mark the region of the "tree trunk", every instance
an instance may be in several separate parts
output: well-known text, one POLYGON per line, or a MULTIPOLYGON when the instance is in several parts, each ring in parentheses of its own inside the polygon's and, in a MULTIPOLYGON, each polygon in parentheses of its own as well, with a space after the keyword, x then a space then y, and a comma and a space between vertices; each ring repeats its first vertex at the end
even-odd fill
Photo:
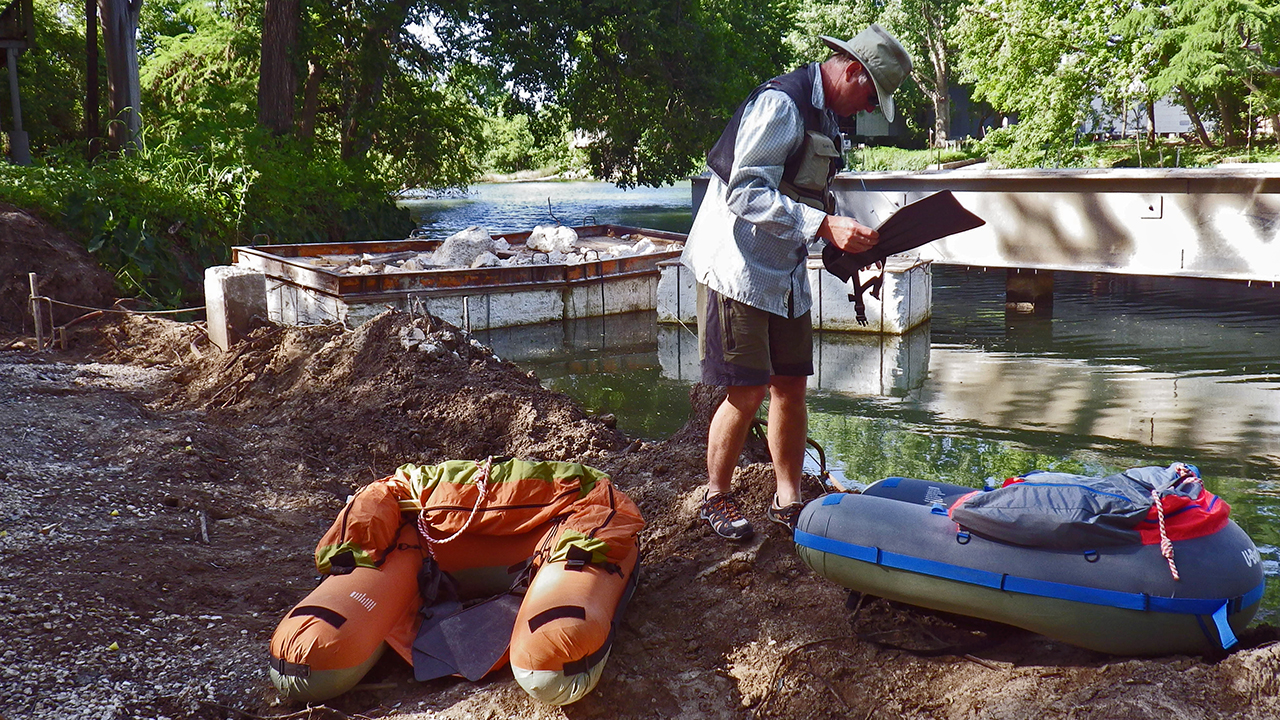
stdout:
POLYGON ((397 0, 385 4, 376 18, 366 27, 359 50, 359 57, 353 65, 361 70, 360 76, 352 78, 353 93, 343 104, 345 110, 342 130, 341 155, 344 160, 364 157, 372 147, 375 139, 363 121, 365 117, 372 116, 382 99, 386 76, 392 64, 391 54, 392 44, 406 23, 411 0, 397 0))
POLYGON ((951 129, 949 85, 949 53, 946 40, 948 22, 943 8, 932 8, 930 3, 921 3, 922 18, 925 28, 924 39, 930 58, 933 74, 929 82, 920 85, 930 97, 933 103, 935 115, 934 132, 934 147, 943 147, 949 138, 951 129))
POLYGON ((1156 131, 1155 126, 1156 122, 1155 115, 1155 100, 1149 99, 1147 103, 1147 118, 1148 122, 1147 137, 1150 146, 1156 144, 1156 131))
POLYGON ((1191 95, 1185 88, 1179 87, 1178 89, 1182 102, 1183 106, 1192 122, 1197 134, 1197 136, 1204 147, 1208 148, 1213 146, 1191 95))
POLYGON ((86 90, 84 110, 84 132, 87 157, 92 161, 101 151, 99 114, 101 101, 99 83, 98 12, 96 0, 85 0, 86 70, 86 90))
POLYGON ((136 39, 142 0, 98 0, 106 55, 111 118, 109 128, 110 145, 113 149, 131 153, 142 147, 140 112, 140 85, 136 39))
POLYGON ((298 137, 308 139, 314 137, 316 117, 318 112, 320 83, 325 73, 324 68, 318 64, 313 57, 308 63, 308 75, 304 86, 302 112, 298 122, 298 137))
POLYGON ((297 75, 294 63, 294 56, 296 51, 299 17, 299 0, 265 0, 260 73, 258 88, 258 123, 270 130, 274 135, 281 136, 291 132, 294 124, 294 108, 297 91, 297 75))
POLYGON ((1220 130, 1224 141, 1224 146, 1233 147, 1243 144, 1240 134, 1239 122, 1235 110, 1234 104, 1226 93, 1220 90, 1215 92, 1215 97, 1219 111, 1220 130))
POLYGON ((949 88, 943 83, 939 88, 931 93, 935 114, 935 125, 934 129, 935 147, 944 147, 950 136, 950 107, 949 88))

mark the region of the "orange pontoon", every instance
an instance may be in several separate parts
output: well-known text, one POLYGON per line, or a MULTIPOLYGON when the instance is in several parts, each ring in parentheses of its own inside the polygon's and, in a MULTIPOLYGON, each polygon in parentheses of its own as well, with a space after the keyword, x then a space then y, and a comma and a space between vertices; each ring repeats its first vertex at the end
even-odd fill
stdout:
MULTIPOLYGON (((434 466, 407 465, 356 493, 316 548, 316 566, 327 578, 286 616, 271 639, 270 677, 283 695, 298 701, 321 701, 352 689, 388 646, 414 665, 419 680, 455 673, 475 680, 510 659, 518 683, 535 698, 557 705, 575 702, 598 682, 611 647, 615 628, 639 567, 636 536, 643 525, 637 506, 599 471, 576 463, 512 461, 450 461, 434 466), (449 576, 443 582, 457 597, 433 598, 424 623, 419 578, 426 557, 427 571, 438 568, 449 576), (484 642, 495 630, 503 636, 499 642, 484 642)), ((440 579, 423 572, 432 588, 440 579)))

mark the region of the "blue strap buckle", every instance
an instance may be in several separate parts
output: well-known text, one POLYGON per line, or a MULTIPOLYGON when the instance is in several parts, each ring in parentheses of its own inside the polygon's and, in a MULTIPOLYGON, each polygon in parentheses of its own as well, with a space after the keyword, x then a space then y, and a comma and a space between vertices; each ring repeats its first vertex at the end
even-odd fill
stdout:
POLYGON ((1235 635, 1227 620, 1228 611, 1231 601, 1226 601, 1212 615, 1213 620, 1217 628, 1221 645, 1224 650, 1229 648, 1237 644, 1238 640, 1235 635))

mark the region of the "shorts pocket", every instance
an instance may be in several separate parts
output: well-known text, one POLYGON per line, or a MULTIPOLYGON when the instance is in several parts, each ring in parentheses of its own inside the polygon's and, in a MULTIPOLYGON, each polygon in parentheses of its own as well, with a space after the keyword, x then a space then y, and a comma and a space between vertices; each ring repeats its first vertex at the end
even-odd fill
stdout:
POLYGON ((747 368, 767 370, 770 366, 768 339, 768 313, 725 298, 721 307, 721 314, 723 325, 723 355, 727 362, 747 368))

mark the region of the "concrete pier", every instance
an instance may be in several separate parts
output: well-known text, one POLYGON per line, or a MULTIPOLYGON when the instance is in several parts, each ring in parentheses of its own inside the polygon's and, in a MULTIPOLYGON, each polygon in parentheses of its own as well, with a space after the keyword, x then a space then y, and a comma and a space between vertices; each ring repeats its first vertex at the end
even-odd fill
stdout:
MULTIPOLYGON (((814 329, 824 330, 901 335, 926 322, 931 316, 932 290, 932 276, 929 263, 911 255, 891 257, 884 268, 883 282, 878 299, 866 291, 863 297, 866 309, 867 325, 857 323, 854 303, 850 300, 851 287, 825 270, 819 257, 810 257, 807 268, 813 302, 811 313, 814 329)), ((661 274, 657 291, 658 322, 696 323, 696 287, 692 273, 677 260, 660 263, 661 274)), ((861 274, 864 282, 880 271, 865 271, 861 274)))
POLYGON ((268 318, 266 278, 263 273, 237 266, 216 266, 205 269, 205 297, 207 328, 211 341, 224 351, 247 336, 255 316, 264 321, 268 318))

